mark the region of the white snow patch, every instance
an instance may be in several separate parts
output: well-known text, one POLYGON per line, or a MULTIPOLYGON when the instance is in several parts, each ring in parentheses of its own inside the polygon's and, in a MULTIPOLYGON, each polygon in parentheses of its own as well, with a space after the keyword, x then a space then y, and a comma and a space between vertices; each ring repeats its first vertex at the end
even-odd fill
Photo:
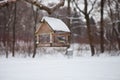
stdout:
POLYGON ((79 57, 69 58, 69 59, 65 57, 55 57, 54 55, 54 59, 52 56, 48 56, 47 58, 11 58, 6 59, 4 58, 0 58, 0 80, 120 80, 120 57, 79 57))
POLYGON ((50 3, 59 3, 61 1, 59 0, 42 0, 42 4, 46 5, 46 6, 50 3))

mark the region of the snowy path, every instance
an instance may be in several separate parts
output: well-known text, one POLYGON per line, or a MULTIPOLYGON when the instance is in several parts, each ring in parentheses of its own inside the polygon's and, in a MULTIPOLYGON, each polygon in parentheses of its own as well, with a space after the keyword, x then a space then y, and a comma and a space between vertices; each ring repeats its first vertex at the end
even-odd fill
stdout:
POLYGON ((28 58, 7 58, 9 59, 1 58, 0 61, 0 80, 120 80, 120 57, 88 57, 70 58, 71 59, 64 58, 60 58, 56 57, 58 58, 54 58, 46 59, 48 58, 43 59, 35 58, 36 59, 28 58))

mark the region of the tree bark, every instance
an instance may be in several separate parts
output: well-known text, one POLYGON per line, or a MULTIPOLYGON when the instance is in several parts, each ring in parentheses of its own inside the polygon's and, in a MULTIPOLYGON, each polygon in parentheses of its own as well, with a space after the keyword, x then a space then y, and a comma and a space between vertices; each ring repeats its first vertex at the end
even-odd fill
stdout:
MULTIPOLYGON (((119 0, 117 1, 116 6, 116 15, 115 16, 117 17, 112 17, 114 16, 114 12, 112 10, 112 5, 110 4, 112 4, 110 0, 108 0, 108 4, 110 13, 110 17, 112 24, 112 29, 115 34, 117 38, 118 46, 119 51, 120 49, 120 40, 119 36, 120 30, 119 28, 120 24, 119 22, 118 23, 116 22, 115 24, 115 20, 117 20, 119 21, 120 19, 120 18, 119 14, 120 16, 119 12, 118 8, 119 9, 118 3, 119 5, 119 0), (117 25, 118 27, 118 32, 115 27, 116 23, 119 25, 117 25), (117 18, 118 19, 116 19, 116 18, 117 18)), ((110 42, 111 48, 113 43, 111 40, 110 42)))
POLYGON ((116 15, 117 19, 119 22, 117 22, 117 26, 118 30, 117 35, 118 49, 120 50, 120 6, 119 3, 120 5, 120 0, 117 0, 118 3, 116 3, 116 10, 117 14, 116 15))
POLYGON ((100 29, 100 47, 101 49, 100 50, 102 54, 104 51, 104 25, 103 21, 104 9, 104 0, 101 0, 101 16, 100 29))
POLYGON ((89 42, 90 47, 91 51, 91 56, 94 56, 95 55, 95 51, 93 43, 92 35, 91 32, 92 34, 91 30, 90 21, 89 14, 85 14, 86 23, 87 27, 87 31, 89 42))
MULTIPOLYGON (((6 58, 8 58, 9 52, 8 54, 8 49, 9 37, 9 28, 10 18, 10 14, 8 14, 5 10, 5 20, 6 18, 5 27, 5 46, 6 58), (8 19, 8 20, 7 21, 7 19, 8 19)), ((9 13, 9 6, 7 4, 6 8, 8 11, 9 13)))
POLYGON ((14 3, 14 17, 13 30, 13 37, 12 48, 13 46, 12 51, 12 55, 14 58, 15 54, 15 32, 16 20, 16 3, 14 3))
MULTIPOLYGON (((69 18, 70 17, 71 11, 70 4, 71 0, 68 0, 68 4, 67 11, 68 16, 69 18)), ((68 22, 67 22, 69 27, 69 29, 71 24, 70 23, 70 19, 68 18, 68 22)))
MULTIPOLYGON (((117 39, 118 43, 118 48, 120 51, 120 31, 117 39)), ((120 22, 118 23, 118 27, 120 27, 120 22)), ((120 21, 120 19, 118 20, 120 21)))
MULTIPOLYGON (((35 33, 36 29, 37 18, 38 14, 38 7, 35 13, 34 10, 33 10, 34 22, 34 47, 33 56, 32 57, 34 58, 36 54, 36 47, 37 49, 36 41, 36 37, 35 33)), ((32 8, 33 9, 33 5, 32 8)))
POLYGON ((90 48, 91 50, 91 56, 94 56, 95 54, 95 52, 93 42, 91 31, 90 20, 89 15, 91 14, 87 12, 88 10, 88 4, 87 0, 84 0, 85 8, 84 9, 85 13, 84 13, 86 21, 87 29, 88 36, 90 48))

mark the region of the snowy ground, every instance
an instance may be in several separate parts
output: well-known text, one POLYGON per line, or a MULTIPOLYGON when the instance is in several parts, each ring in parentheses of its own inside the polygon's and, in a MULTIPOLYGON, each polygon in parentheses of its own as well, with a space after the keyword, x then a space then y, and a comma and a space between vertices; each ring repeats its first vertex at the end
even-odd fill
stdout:
POLYGON ((120 57, 84 57, 78 57, 68 58, 64 56, 45 56, 47 57, 43 57, 37 58, 39 57, 32 59, 34 58, 10 58, 6 59, 3 57, 0 58, 0 80, 120 80, 120 57))

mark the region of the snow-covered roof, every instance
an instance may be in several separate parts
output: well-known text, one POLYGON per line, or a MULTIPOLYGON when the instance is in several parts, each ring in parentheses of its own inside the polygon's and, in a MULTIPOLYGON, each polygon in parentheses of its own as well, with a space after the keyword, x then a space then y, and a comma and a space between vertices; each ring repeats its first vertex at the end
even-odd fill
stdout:
POLYGON ((45 20, 50 26, 54 31, 61 31, 70 32, 69 28, 68 27, 62 20, 56 18, 50 17, 45 17, 47 16, 43 17, 41 21, 44 21, 45 20))

